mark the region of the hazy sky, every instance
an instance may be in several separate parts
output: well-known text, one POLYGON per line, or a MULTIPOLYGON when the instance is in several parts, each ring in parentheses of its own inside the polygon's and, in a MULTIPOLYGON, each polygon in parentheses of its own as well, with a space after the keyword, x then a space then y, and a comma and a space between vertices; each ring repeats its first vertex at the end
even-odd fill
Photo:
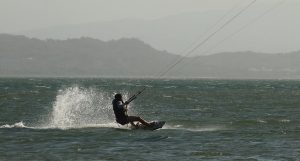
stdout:
MULTIPOLYGON (((0 0, 0 32, 11 32, 45 27, 70 24, 80 24, 80 23, 128 18, 136 18, 153 19, 176 14, 188 12, 201 12, 211 10, 227 10, 240 1, 246 1, 244 0, 0 0)), ((278 0, 260 0, 258 3, 272 4, 278 0)), ((300 4, 299 0, 286 0, 291 6, 300 4)), ((288 10, 288 4, 284 7, 288 10)), ((300 8, 297 13, 300 15, 300 8)))
MULTIPOLYGON (((137 18, 146 19, 155 19, 175 14, 194 12, 202 12, 216 10, 226 11, 233 7, 235 4, 242 3, 248 3, 252 0, 168 0, 0 0, 0 33, 12 33, 27 30, 72 24, 80 24, 90 22, 108 21, 112 20, 137 18)), ((300 0, 286 0, 285 3, 272 14, 272 22, 268 22, 267 18, 262 22, 272 24, 272 26, 280 28, 279 32, 287 32, 286 37, 280 36, 283 40, 282 42, 274 43, 275 44, 280 44, 287 41, 292 38, 291 43, 285 44, 288 46, 275 50, 285 51, 289 51, 293 50, 300 49, 299 40, 298 36, 300 23, 299 21, 300 11, 300 0)), ((253 8, 267 8, 282 0, 258 0, 253 8)), ((264 46, 257 48, 257 44, 253 43, 255 50, 269 51, 274 52, 271 50, 264 50, 264 46)), ((249 45, 249 50, 251 50, 253 46, 249 45)), ((277 35, 272 31, 271 35, 277 35)), ((228 48, 231 48, 230 44, 228 48)))
POLYGON ((225 9, 229 7, 238 0, 0 0, 0 19, 1 21, 0 32, 6 32, 36 28, 52 26, 68 24, 78 24, 86 22, 121 19, 126 18, 158 18, 174 14, 186 12, 201 11, 216 9, 225 9))

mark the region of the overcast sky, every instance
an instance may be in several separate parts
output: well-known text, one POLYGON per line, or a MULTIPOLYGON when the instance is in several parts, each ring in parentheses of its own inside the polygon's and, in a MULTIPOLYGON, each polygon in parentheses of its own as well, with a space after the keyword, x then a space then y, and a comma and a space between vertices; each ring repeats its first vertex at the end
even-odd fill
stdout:
MULTIPOLYGON (((251 2, 251 0, 179 0, 0 0, 0 33, 12 33, 27 30, 72 24, 80 24, 90 22, 108 21, 112 20, 137 18, 142 19, 155 19, 177 14, 193 12, 202 12, 216 10, 227 11, 235 5, 239 3, 244 3, 251 2)), ((300 39, 300 38, 296 38, 299 32, 300 0, 286 0, 284 4, 279 7, 273 14, 272 25, 283 27, 283 29, 279 32, 286 31, 288 35, 284 41, 289 41, 289 37, 293 37, 291 44, 286 45, 289 47, 282 48, 281 51, 289 51, 296 50, 299 44, 294 42, 300 39), (294 38, 293 33, 297 33, 294 38), (278 17, 277 21, 274 17, 278 17)), ((267 8, 282 0, 257 0, 257 4, 253 7, 263 7, 267 8)), ((266 23, 270 23, 265 18, 266 23)), ((260 50, 264 51, 263 46, 260 50)), ((252 50, 250 46, 248 50, 252 50)))
POLYGON ((44 27, 54 26, 68 24, 78 24, 88 22, 122 19, 125 18, 137 18, 152 19, 180 13, 189 12, 205 11, 206 10, 225 9, 232 6, 238 0, 0 0, 0 18, 1 22, 0 29, 1 32, 7 32, 30 29, 44 27))
MULTIPOLYGON (((244 0, 0 0, 0 32, 9 32, 53 26, 69 24, 78 24, 88 22, 133 18, 154 19, 176 14, 188 12, 200 12, 212 10, 227 10, 240 1, 246 1, 244 0)), ((287 10, 291 7, 295 6, 299 7, 300 3, 299 0, 287 0, 287 4, 283 7, 287 10)), ((279 0, 258 0, 258 3, 272 4, 279 0)), ((300 7, 298 13, 300 16, 300 7)))

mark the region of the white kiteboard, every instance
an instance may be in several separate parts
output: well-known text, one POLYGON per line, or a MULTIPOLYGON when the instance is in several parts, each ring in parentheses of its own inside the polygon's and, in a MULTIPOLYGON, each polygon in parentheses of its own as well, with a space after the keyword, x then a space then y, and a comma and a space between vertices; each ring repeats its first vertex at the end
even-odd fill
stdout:
POLYGON ((135 129, 150 130, 155 130, 163 127, 165 123, 165 121, 151 121, 150 124, 152 126, 148 127, 146 126, 140 123, 139 123, 134 127, 132 128, 135 129))

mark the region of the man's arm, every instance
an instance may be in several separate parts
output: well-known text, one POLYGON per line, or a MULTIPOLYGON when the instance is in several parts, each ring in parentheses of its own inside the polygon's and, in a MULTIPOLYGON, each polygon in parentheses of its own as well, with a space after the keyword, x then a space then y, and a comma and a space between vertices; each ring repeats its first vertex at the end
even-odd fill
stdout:
POLYGON ((117 106, 118 104, 118 108, 123 109, 125 111, 127 111, 127 104, 129 104, 125 102, 124 104, 122 101, 118 101, 117 106))

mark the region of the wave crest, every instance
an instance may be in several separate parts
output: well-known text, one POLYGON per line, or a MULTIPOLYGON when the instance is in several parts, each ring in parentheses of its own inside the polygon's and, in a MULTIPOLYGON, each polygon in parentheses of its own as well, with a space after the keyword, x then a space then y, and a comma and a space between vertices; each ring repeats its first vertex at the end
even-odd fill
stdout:
POLYGON ((7 124, 3 125, 0 126, 0 128, 27 128, 27 125, 26 127, 22 121, 20 122, 18 122, 11 125, 7 124))

